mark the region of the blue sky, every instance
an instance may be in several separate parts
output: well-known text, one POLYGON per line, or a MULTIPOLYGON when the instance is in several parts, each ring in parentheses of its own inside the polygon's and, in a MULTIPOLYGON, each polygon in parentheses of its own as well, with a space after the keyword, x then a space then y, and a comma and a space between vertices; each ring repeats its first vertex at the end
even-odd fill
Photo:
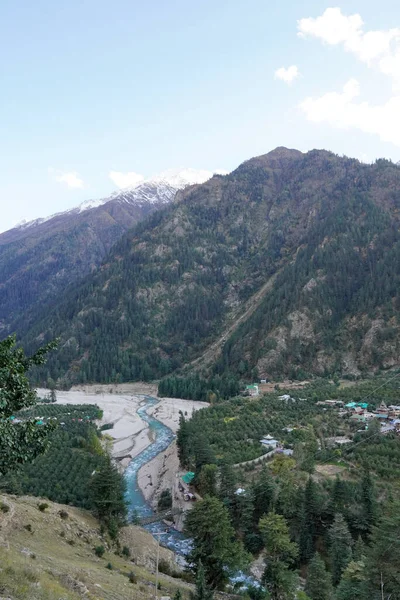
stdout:
POLYGON ((140 0, 69 0, 63 3, 52 0, 2 0, 0 7, 0 72, 1 76, 0 153, 1 232, 19 221, 62 211, 87 199, 107 196, 129 172, 148 176, 176 166, 231 170, 244 160, 282 145, 304 150, 321 147, 369 161, 382 155, 400 161, 400 2, 390 0, 334 3, 288 0, 274 5, 266 0, 140 0))

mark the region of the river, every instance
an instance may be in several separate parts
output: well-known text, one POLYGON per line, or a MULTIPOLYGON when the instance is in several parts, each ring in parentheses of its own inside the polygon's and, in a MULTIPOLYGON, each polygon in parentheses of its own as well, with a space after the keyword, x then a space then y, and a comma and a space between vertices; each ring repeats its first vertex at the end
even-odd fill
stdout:
MULTIPOLYGON (((147 395, 137 410, 137 414, 149 425, 149 429, 155 440, 139 454, 131 460, 124 474, 127 484, 126 498, 128 505, 128 512, 130 516, 137 515, 140 519, 153 515, 154 511, 146 501, 138 483, 138 472, 140 468, 159 454, 167 449, 175 437, 174 433, 165 425, 147 413, 149 408, 159 403, 159 399, 147 395)), ((157 537, 157 532, 161 532, 165 535, 158 536, 162 545, 167 547, 182 557, 188 554, 191 546, 191 540, 171 527, 167 527, 163 522, 157 522, 143 527, 157 537)), ((238 572, 230 578, 231 583, 242 583, 242 590, 248 585, 259 586, 258 582, 252 577, 238 572)))
MULTIPOLYGON (((146 396, 143 402, 138 408, 137 413, 144 421, 148 423, 150 435, 155 440, 135 457, 131 461, 126 469, 124 474, 127 485, 126 499, 128 504, 128 511, 130 516, 137 515, 139 519, 153 515, 154 511, 146 501, 138 484, 138 472, 140 468, 159 454, 167 449, 175 437, 174 433, 165 425, 147 413, 148 409, 161 401, 157 398, 146 396)), ((165 534, 160 537, 160 543, 182 556, 186 555, 190 547, 190 540, 170 526, 169 528, 162 522, 157 522, 143 527, 154 535, 158 532, 162 532, 165 534)))

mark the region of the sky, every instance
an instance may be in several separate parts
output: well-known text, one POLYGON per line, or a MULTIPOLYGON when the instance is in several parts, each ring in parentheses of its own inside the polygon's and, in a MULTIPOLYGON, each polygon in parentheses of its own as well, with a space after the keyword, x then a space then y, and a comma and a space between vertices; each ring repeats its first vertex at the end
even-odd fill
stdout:
POLYGON ((287 0, 276 4, 263 0, 195 0, 69 0, 63 3, 52 0, 2 0, 0 7, 0 232, 20 222, 71 208, 88 199, 105 197, 115 190, 170 168, 181 167, 231 171, 245 160, 283 145, 305 151, 321 147, 368 162, 380 157, 400 161, 400 2, 396 0, 342 0, 339 4, 317 0, 287 0))

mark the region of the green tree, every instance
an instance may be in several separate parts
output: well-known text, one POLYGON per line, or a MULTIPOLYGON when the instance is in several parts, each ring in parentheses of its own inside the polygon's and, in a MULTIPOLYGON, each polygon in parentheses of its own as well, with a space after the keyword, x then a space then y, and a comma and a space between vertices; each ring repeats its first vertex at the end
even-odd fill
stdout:
POLYGON ((219 497, 224 503, 229 509, 235 497, 236 485, 236 475, 234 470, 229 463, 223 463, 220 468, 219 487, 219 497))
POLYGON ((227 579, 228 575, 226 568, 231 569, 242 568, 246 563, 248 558, 239 542, 235 541, 235 533, 230 521, 228 510, 218 498, 207 496, 196 504, 186 517, 185 526, 186 533, 193 539, 193 547, 188 560, 196 570, 200 560, 203 564, 207 583, 213 588, 221 587, 227 579))
POLYGON ((94 509, 98 518, 104 522, 113 534, 120 527, 125 524, 127 511, 124 495, 125 495, 125 480, 116 467, 108 456, 106 456, 102 465, 99 469, 93 476, 91 483, 91 492, 94 509))
POLYGON ((334 585, 338 584, 341 578, 343 572, 351 560, 352 558, 352 538, 345 520, 342 514, 337 513, 333 523, 328 532, 329 548, 329 553, 331 561, 332 573, 332 578, 334 585))
POLYGON ((186 420, 182 411, 180 411, 179 415, 179 428, 177 434, 177 445, 179 462, 182 467, 187 468, 189 465, 190 450, 189 449, 189 425, 186 420))
POLYGON ((365 563, 362 561, 351 561, 348 565, 343 573, 341 580, 336 591, 336 600, 364 600, 369 597, 366 587, 366 582, 367 576, 365 563))
POLYGON ((298 555, 298 546, 290 540, 288 527, 284 517, 272 512, 261 518, 259 524, 259 528, 265 544, 265 552, 266 556, 265 561, 266 565, 262 580, 270 594, 271 600, 293 600, 295 596, 298 580, 297 572, 290 570, 298 555))
POLYGON ((314 471, 315 467, 316 454, 318 449, 318 443, 313 432, 310 432, 310 438, 305 442, 299 442, 295 445, 294 452, 294 457, 300 469, 307 472, 311 475, 314 471))
POLYGON ((333 600, 333 589, 331 575, 327 572, 325 564, 318 551, 311 560, 309 564, 305 589, 305 591, 312 600, 333 600))
POLYGON ((370 540, 370 547, 367 553, 367 574, 369 590, 371 599, 380 598, 395 600, 400 600, 400 502, 397 501, 386 505, 384 508, 383 515, 376 526, 372 527, 372 532, 370 540))
POLYGON ((204 568, 200 559, 199 561, 196 575, 195 590, 193 596, 192 595, 193 600, 213 600, 213 594, 212 590, 208 586, 206 580, 204 568))
POLYGON ((198 483, 198 478, 200 473, 203 466, 207 464, 211 464, 215 463, 215 458, 209 443, 205 435, 200 433, 201 434, 197 435, 193 441, 193 450, 195 466, 196 476, 196 483, 198 483))
POLYGON ((200 473, 197 480, 198 482, 198 488, 201 495, 203 496, 207 495, 214 496, 217 494, 217 466, 214 464, 207 464, 202 466, 200 473))
POLYGON ((261 517, 273 509, 276 490, 276 486, 274 480, 266 466, 264 465, 259 476, 253 486, 254 508, 254 518, 255 524, 258 524, 261 517))
POLYGON ((48 352, 56 347, 56 341, 41 348, 31 357, 27 357, 22 348, 17 348, 15 336, 11 336, 0 342, 0 475, 3 475, 17 466, 32 460, 39 454, 43 453, 48 445, 48 433, 53 429, 53 425, 38 425, 34 419, 26 419, 19 423, 13 423, 13 418, 18 411, 35 405, 38 400, 36 391, 31 388, 28 378, 27 373, 32 366, 44 364, 48 352))
POLYGON ((317 532, 318 521, 321 513, 320 500, 316 484, 310 476, 305 488, 303 501, 301 509, 300 532, 299 540, 300 560, 303 562, 307 562, 313 555, 315 551, 315 544, 317 532))
POLYGON ((361 483, 362 498, 363 510, 363 517, 365 522, 365 526, 368 532, 370 532, 372 527, 376 522, 377 516, 377 506, 375 486, 374 482, 368 469, 364 474, 361 483))

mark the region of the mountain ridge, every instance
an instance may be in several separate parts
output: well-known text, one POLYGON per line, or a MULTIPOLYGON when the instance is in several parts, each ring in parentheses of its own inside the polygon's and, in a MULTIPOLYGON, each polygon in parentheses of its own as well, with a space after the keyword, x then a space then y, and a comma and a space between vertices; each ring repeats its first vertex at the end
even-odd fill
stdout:
POLYGON ((206 367, 207 373, 234 373, 248 378, 345 374, 355 376, 368 370, 399 365, 399 275, 397 267, 400 257, 399 212, 400 171, 389 161, 379 160, 372 166, 319 149, 306 153, 280 148, 270 153, 244 162, 228 176, 216 176, 206 182, 179 192, 173 202, 124 235, 111 250, 103 265, 76 289, 70 289, 63 299, 25 334, 24 341, 30 349, 53 337, 62 337, 56 365, 51 365, 53 376, 70 381, 122 381, 157 378, 190 365, 227 332, 220 355, 206 367), (245 312, 245 305, 275 276, 274 282, 234 331, 229 332, 229 324, 245 312))
POLYGON ((56 295, 63 292, 66 286, 85 276, 98 266, 116 241, 130 228, 156 210, 172 201, 178 190, 212 176, 211 172, 192 169, 175 169, 163 173, 128 190, 120 190, 109 197, 95 201, 87 201, 69 210, 27 223, 0 234, 0 331, 12 330, 19 316, 37 312, 37 307, 49 301, 56 295))

